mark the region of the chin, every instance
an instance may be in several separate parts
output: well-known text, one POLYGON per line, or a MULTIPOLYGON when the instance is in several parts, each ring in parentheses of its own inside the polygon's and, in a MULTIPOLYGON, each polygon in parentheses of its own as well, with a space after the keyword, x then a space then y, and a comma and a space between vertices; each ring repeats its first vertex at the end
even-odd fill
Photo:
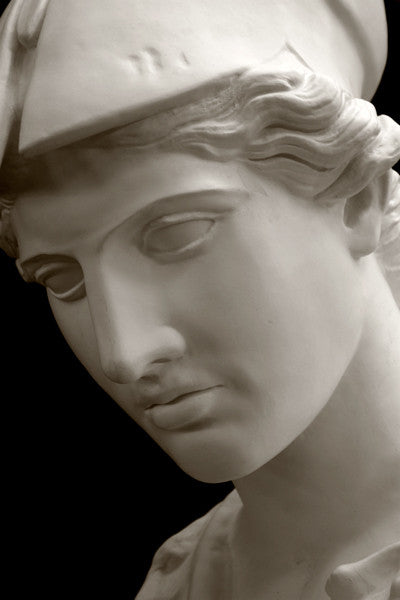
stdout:
POLYGON ((192 443, 190 449, 187 445, 186 451, 178 452, 176 448, 172 451, 169 449, 164 448, 171 457, 184 472, 195 479, 205 483, 220 483, 237 480, 249 475, 261 467, 274 457, 274 453, 266 454, 265 452, 259 453, 251 453, 247 444, 243 448, 243 444, 222 444, 220 439, 217 443, 211 444, 201 443, 192 443))

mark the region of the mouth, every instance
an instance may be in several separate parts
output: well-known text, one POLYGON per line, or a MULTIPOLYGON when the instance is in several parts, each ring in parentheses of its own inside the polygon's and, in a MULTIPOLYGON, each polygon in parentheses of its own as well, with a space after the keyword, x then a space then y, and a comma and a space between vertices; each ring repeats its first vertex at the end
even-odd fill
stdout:
POLYGON ((198 424, 205 423, 206 420, 210 420, 213 406, 223 387, 222 384, 210 387, 194 390, 177 395, 167 402, 160 402, 151 404, 145 411, 152 424, 160 429, 171 430, 186 428, 198 424))
POLYGON ((223 387, 221 386, 211 386, 203 389, 199 389, 183 393, 176 396, 171 400, 163 401, 161 400, 150 405, 148 408, 149 410, 155 406, 162 405, 174 405, 185 399, 193 396, 202 394, 211 390, 218 387, 223 387))

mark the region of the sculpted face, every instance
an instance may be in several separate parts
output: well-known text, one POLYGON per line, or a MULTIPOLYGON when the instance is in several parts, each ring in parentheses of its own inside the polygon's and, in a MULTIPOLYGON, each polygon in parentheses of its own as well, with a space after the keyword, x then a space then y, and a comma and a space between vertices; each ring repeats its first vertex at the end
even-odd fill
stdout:
POLYGON ((33 187, 17 200, 13 214, 23 271, 47 287, 53 313, 68 343, 92 376, 129 415, 190 475, 209 482, 241 478, 263 465, 301 434, 326 404, 353 356, 361 331, 363 300, 353 262, 345 243, 342 220, 343 202, 329 208, 292 194, 257 171, 237 162, 219 163, 184 154, 163 152, 139 153, 119 148, 109 149, 61 149, 42 158, 33 187))

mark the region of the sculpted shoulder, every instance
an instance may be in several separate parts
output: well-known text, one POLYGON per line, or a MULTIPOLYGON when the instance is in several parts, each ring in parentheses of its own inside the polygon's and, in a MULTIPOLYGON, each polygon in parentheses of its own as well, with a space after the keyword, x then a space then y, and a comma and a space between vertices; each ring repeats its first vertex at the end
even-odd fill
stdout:
POLYGON ((230 566, 227 539, 241 506, 241 502, 236 491, 233 491, 220 503, 202 517, 166 541, 155 554, 152 565, 142 588, 135 600, 179 600, 201 598, 209 600, 230 600, 230 566))

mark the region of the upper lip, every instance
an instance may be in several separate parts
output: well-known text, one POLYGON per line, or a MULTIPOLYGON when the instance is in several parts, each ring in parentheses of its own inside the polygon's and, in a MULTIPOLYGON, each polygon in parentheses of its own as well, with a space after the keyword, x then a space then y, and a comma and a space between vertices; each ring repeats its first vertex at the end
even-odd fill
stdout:
POLYGON ((189 395, 206 391, 218 387, 222 387, 219 385, 205 385, 193 386, 193 384, 189 386, 180 386, 156 392, 151 390, 142 390, 141 397, 141 403, 144 409, 147 409, 155 405, 164 405, 189 395))

